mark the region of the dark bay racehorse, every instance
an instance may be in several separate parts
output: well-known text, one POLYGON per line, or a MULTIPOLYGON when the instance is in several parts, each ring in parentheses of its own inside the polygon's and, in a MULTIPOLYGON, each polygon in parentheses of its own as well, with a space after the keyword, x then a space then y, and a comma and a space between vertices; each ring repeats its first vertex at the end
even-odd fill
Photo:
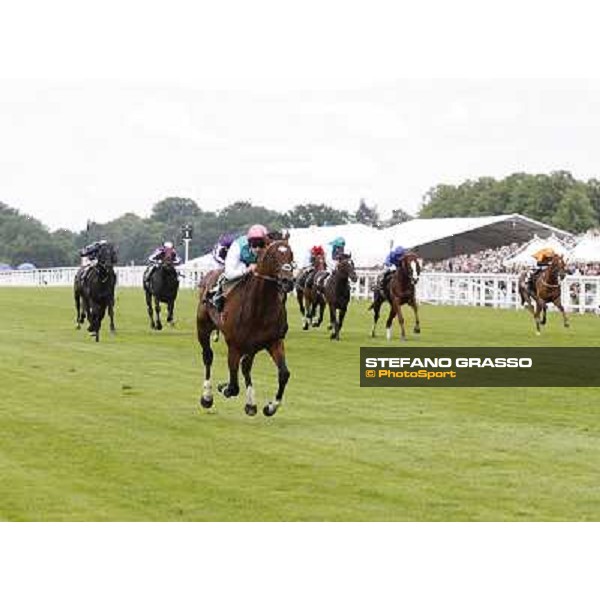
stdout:
POLYGON ((305 269, 301 272, 296 280, 296 294, 303 319, 303 330, 308 330, 310 326, 317 327, 322 323, 325 305, 325 300, 322 294, 318 292, 315 283, 315 279, 318 273, 325 271, 326 267, 325 255, 320 254, 315 257, 315 262, 313 266, 305 269), (320 310, 320 316, 316 322, 314 318, 318 307, 320 310))
POLYGON ((519 278, 518 287, 522 305, 525 305, 532 315, 535 322, 537 335, 541 334, 541 325, 545 325, 547 320, 547 306, 550 302, 554 304, 562 314, 564 327, 569 327, 569 322, 565 311, 561 301, 561 283, 567 273, 567 268, 563 257, 559 255, 554 255, 551 262, 548 266, 536 279, 534 286, 534 294, 529 288, 527 284, 527 272, 522 273, 519 278))
POLYGON ((144 274, 143 280, 147 309, 152 329, 162 330, 162 323, 160 319, 161 308, 160 302, 167 304, 167 322, 173 327, 174 321, 173 313, 179 287, 179 276, 174 266, 173 262, 175 255, 173 250, 167 249, 163 258, 160 264, 156 266, 150 275, 148 274, 152 266, 149 266, 144 274), (156 314, 156 319, 155 321, 152 304, 154 298, 154 310, 156 314))
POLYGON ((117 259, 114 247, 109 244, 99 249, 96 263, 90 266, 81 267, 75 276, 74 289, 74 296, 77 315, 77 329, 80 329, 87 316, 89 324, 88 331, 98 342, 101 323, 107 310, 110 318, 110 332, 115 333, 114 314, 114 294, 116 282, 116 275, 113 268, 117 259))
POLYGON ((267 403, 263 409, 264 416, 273 416, 279 407, 290 375, 285 358, 284 340, 288 327, 285 303, 286 294, 293 290, 293 255, 287 239, 272 241, 266 248, 260 249, 255 271, 248 273, 226 292, 224 311, 220 314, 206 299, 206 294, 214 285, 222 270, 211 271, 203 279, 200 285, 197 315, 197 336, 201 346, 205 371, 205 378, 200 402, 202 407, 209 408, 213 405, 211 374, 213 355, 211 344, 211 333, 216 329, 221 331, 228 347, 229 382, 218 385, 218 390, 227 398, 237 396, 239 392, 238 373, 240 363, 246 387, 245 413, 253 417, 257 411, 252 384, 251 371, 255 355, 262 350, 267 350, 278 369, 278 388, 275 400, 267 403))
POLYGON ((418 256, 412 252, 408 252, 402 257, 396 270, 385 284, 377 286, 374 291, 374 299, 368 310, 374 310, 374 320, 371 335, 375 337, 376 326, 379 318, 382 304, 387 301, 392 306, 386 324, 386 335, 389 341, 392 336, 392 323, 397 314, 401 332, 401 340, 406 341, 405 325, 401 309, 402 304, 408 304, 412 307, 415 317, 414 333, 420 333, 420 324, 416 296, 416 287, 421 271, 418 256))
POLYGON ((330 322, 329 330, 331 330, 330 339, 340 341, 340 333, 350 299, 350 280, 355 283, 357 280, 354 264, 349 254, 342 254, 339 259, 337 266, 331 274, 326 274, 320 273, 316 275, 315 280, 316 291, 323 296, 329 308, 330 322))

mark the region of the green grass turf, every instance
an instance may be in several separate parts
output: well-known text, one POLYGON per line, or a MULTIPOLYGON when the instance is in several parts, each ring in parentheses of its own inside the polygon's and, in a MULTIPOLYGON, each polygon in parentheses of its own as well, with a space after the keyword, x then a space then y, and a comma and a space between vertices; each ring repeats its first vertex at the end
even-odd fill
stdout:
MULTIPOLYGON (((287 339, 288 362, 292 375, 281 409, 273 419, 245 416, 243 396, 227 401, 216 396, 213 410, 201 411, 197 402, 204 374, 194 332, 195 294, 184 289, 177 304, 177 328, 150 332, 140 290, 121 290, 118 295, 116 337, 109 336, 105 324, 99 345, 74 328, 71 292, 67 289, 0 289, 0 397, 0 520, 596 520, 600 519, 600 407, 598 389, 359 389, 359 345, 372 345, 366 303, 352 303, 340 343, 330 342, 324 329, 302 332, 295 302, 290 302, 290 332, 287 339)), ((423 306, 421 338, 410 333, 409 345, 597 345, 600 338, 600 318, 573 315, 571 330, 565 330, 554 312, 542 337, 535 337, 528 313, 493 309, 423 306)), ((261 406, 276 390, 276 373, 267 354, 260 354, 255 365, 255 389, 261 406)), ((216 344, 215 382, 227 379, 223 341, 216 344)), ((382 327, 375 344, 386 345, 382 327)))

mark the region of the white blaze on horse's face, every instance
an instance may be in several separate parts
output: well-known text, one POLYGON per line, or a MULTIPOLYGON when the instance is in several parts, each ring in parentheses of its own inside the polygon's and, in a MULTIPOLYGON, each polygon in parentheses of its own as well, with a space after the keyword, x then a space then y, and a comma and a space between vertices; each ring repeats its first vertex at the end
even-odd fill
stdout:
POLYGON ((418 273, 417 267, 414 261, 413 260, 410 264, 411 271, 413 276, 413 280, 416 282, 417 281, 419 276, 418 273))

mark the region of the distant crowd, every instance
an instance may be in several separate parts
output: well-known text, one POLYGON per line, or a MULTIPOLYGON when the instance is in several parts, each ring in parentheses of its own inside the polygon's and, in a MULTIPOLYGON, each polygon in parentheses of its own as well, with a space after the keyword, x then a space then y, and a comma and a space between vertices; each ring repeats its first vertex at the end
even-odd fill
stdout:
MULTIPOLYGON (((505 261, 517 253, 520 247, 516 242, 511 244, 493 249, 488 249, 472 254, 464 254, 440 261, 424 262, 423 271, 434 272, 477 273, 517 273, 523 270, 523 265, 504 265, 505 261)), ((574 269, 574 274, 583 275, 600 275, 600 263, 572 263, 568 265, 574 269)))
POLYGON ((458 255, 449 259, 435 262, 425 262, 422 268, 426 271, 452 272, 463 273, 476 273, 480 272, 493 273, 504 273, 516 271, 520 269, 513 267, 509 268, 504 265, 504 261, 516 253, 520 246, 516 243, 493 249, 488 249, 472 254, 466 254, 458 255))

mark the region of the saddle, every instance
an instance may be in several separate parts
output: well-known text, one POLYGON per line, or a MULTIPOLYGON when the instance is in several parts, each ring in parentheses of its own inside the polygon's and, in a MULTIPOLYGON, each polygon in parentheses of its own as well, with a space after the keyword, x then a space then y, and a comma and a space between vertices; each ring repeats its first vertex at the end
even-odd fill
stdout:
POLYGON ((322 292, 324 289, 327 279, 331 276, 331 272, 327 271, 320 271, 315 273, 313 280, 313 284, 315 289, 322 292))

